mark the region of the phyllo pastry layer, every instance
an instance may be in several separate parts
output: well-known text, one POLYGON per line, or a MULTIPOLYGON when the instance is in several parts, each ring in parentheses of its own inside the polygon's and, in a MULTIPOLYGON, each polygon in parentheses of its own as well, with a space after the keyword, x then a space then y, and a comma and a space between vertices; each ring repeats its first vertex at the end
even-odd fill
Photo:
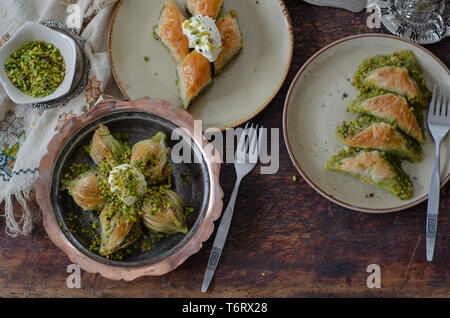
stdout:
POLYGON ((351 175, 365 182, 384 188, 397 197, 403 200, 409 199, 412 195, 414 190, 413 183, 410 178, 401 167, 401 162, 386 153, 375 150, 369 151, 356 148, 349 148, 351 149, 341 151, 338 155, 334 156, 326 165, 327 169, 351 175))
POLYGON ((102 176, 100 172, 94 169, 83 173, 78 176, 67 185, 67 189, 77 205, 86 211, 89 210, 100 210, 105 206, 106 200, 102 195, 102 190, 99 182, 106 182, 104 177, 102 176))
POLYGON ((336 134, 338 140, 350 147, 355 147, 367 149, 375 149, 389 153, 402 159, 406 159, 412 162, 417 162, 421 160, 423 155, 423 151, 418 142, 399 131, 391 124, 378 120, 372 116, 362 115, 352 120, 349 124, 343 124, 337 127, 336 134))
POLYGON ((193 49, 177 67, 178 85, 183 105, 187 110, 192 100, 197 96, 207 87, 212 83, 212 78, 211 65, 207 58, 193 49))
POLYGON ((387 55, 378 55, 362 61, 353 78, 352 84, 360 91, 361 98, 364 99, 390 92, 405 96, 412 105, 416 104, 427 108, 431 97, 431 93, 426 86, 421 68, 417 62, 412 51, 403 50, 387 55))
POLYGON ((377 69, 368 74, 368 76, 364 80, 366 84, 374 86, 375 88, 384 89, 398 94, 403 96, 415 98, 419 98, 421 94, 419 89, 416 83, 409 77, 407 68, 389 66, 377 69))
POLYGON ((172 1, 167 1, 163 8, 157 25, 154 34, 168 49, 177 63, 180 63, 187 55, 189 51, 189 39, 183 34, 182 25, 185 19, 184 15, 179 10, 177 5, 172 1))
POLYGON ((421 110, 409 105, 407 101, 404 97, 393 94, 387 94, 383 95, 377 96, 365 100, 361 100, 358 98, 350 104, 349 110, 355 112, 368 114, 396 126, 406 134, 423 144, 426 142, 423 123, 423 114, 421 110))
POLYGON ((215 20, 217 17, 223 5, 223 0, 186 0, 186 8, 188 12, 194 16, 198 15, 207 16, 215 20))
POLYGON ((119 208, 113 206, 108 204, 104 208, 99 215, 99 219, 101 226, 101 243, 99 251, 100 255, 105 256, 124 248, 134 243, 141 235, 141 229, 140 225, 133 222, 129 222, 129 218, 121 212, 119 208))
POLYGON ((236 16, 236 13, 233 11, 228 14, 220 18, 216 23, 216 24, 221 36, 222 50, 217 59, 214 63, 214 71, 216 75, 232 60, 243 47, 243 40, 238 23, 236 16))

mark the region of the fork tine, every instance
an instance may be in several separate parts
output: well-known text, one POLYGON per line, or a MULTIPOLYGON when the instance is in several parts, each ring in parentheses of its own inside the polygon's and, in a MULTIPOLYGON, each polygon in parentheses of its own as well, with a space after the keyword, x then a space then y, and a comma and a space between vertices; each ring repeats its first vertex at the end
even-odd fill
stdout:
POLYGON ((245 140, 245 146, 243 150, 244 152, 248 152, 249 150, 250 139, 250 135, 253 130, 253 122, 250 127, 247 129, 246 134, 247 138, 245 140))
POLYGON ((443 116, 448 116, 448 105, 446 105, 448 101, 447 88, 446 86, 444 89, 444 96, 442 104, 442 108, 443 116))
POLYGON ((259 130, 258 137, 258 156, 261 150, 262 140, 264 131, 264 127, 262 125, 259 130))
POLYGON ((441 111, 442 107, 441 106, 442 88, 443 87, 439 86, 439 93, 437 97, 438 98, 436 104, 436 116, 440 116, 441 115, 441 111))
POLYGON ((249 123, 248 121, 240 137, 236 150, 236 152, 243 151, 244 151, 245 141, 246 138, 245 138, 247 134, 246 133, 249 123))
POLYGON ((447 96, 447 116, 450 116, 450 96, 447 96))
POLYGON ((257 143, 255 151, 257 152, 258 156, 259 156, 261 146, 262 142, 261 143, 262 137, 263 126, 261 124, 261 128, 260 126, 257 132, 257 143))
POLYGON ((257 133, 258 129, 258 125, 256 125, 256 127, 251 131, 250 142, 249 153, 254 155, 255 153, 256 148, 258 144, 258 138, 257 133))
POLYGON ((432 100, 431 100, 429 112, 430 116, 434 115, 435 114, 436 106, 436 102, 435 104, 436 98, 437 84, 435 84, 433 89, 432 100))

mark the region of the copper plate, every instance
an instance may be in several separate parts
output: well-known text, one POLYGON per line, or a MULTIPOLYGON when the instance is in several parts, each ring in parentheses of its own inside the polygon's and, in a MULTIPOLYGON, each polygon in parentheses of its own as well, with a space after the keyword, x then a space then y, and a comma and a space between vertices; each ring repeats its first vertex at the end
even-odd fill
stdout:
MULTIPOLYGON (((126 102, 112 99, 101 102, 84 115, 71 119, 52 139, 47 147, 48 153, 42 158, 39 169, 40 175, 36 183, 36 197, 43 213, 44 226, 51 240, 68 255, 71 261, 89 273, 98 273, 108 279, 129 281, 141 276, 149 275, 154 276, 162 275, 175 269, 189 257, 200 250, 202 243, 210 237, 214 228, 213 222, 221 215, 223 194, 219 182, 220 164, 215 158, 215 149, 202 134, 194 134, 194 122, 192 116, 184 110, 176 110, 169 104, 161 100, 153 101, 147 97, 133 102, 126 102), (121 129, 133 131, 132 124, 147 121, 151 126, 152 122, 166 129, 182 128, 185 134, 182 138, 190 143, 193 150, 198 152, 199 180, 194 181, 199 185, 186 196, 194 196, 199 208, 195 218, 191 220, 190 232, 185 236, 172 236, 155 251, 140 255, 127 261, 111 261, 88 251, 82 237, 68 232, 65 224, 60 227, 63 222, 62 216, 67 209, 58 193, 59 180, 64 162, 77 159, 79 155, 77 151, 85 142, 92 131, 100 122, 113 125, 121 129)), ((188 165, 197 165, 185 163, 173 168, 178 174, 188 165)), ((155 127, 148 126, 148 131, 144 130, 138 134, 151 134, 155 127)))

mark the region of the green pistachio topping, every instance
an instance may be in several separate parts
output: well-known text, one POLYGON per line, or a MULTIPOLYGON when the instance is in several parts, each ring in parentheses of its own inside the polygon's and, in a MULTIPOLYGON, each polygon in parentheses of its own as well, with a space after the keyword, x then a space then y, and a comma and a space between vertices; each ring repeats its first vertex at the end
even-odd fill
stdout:
POLYGON ((26 94, 35 97, 41 98, 52 94, 60 85, 64 81, 66 65, 59 49, 53 45, 42 41, 36 41, 34 42, 26 42, 23 47, 15 51, 5 63, 5 71, 12 83, 26 94))

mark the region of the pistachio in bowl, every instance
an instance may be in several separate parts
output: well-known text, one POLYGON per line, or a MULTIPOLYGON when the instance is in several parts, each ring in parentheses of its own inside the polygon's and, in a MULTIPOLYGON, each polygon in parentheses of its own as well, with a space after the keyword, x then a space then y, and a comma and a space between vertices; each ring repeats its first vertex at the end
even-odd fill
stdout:
POLYGON ((28 95, 38 98, 46 97, 54 92, 64 80, 66 65, 59 49, 52 44, 41 41, 35 41, 33 42, 26 42, 23 47, 15 51, 6 62, 4 67, 8 77, 14 85, 28 95))
POLYGON ((73 39, 66 35, 36 22, 26 22, 5 45, 0 48, 0 81, 9 97, 17 104, 26 104, 41 103, 56 99, 69 93, 74 79, 76 64, 77 48, 73 39))

